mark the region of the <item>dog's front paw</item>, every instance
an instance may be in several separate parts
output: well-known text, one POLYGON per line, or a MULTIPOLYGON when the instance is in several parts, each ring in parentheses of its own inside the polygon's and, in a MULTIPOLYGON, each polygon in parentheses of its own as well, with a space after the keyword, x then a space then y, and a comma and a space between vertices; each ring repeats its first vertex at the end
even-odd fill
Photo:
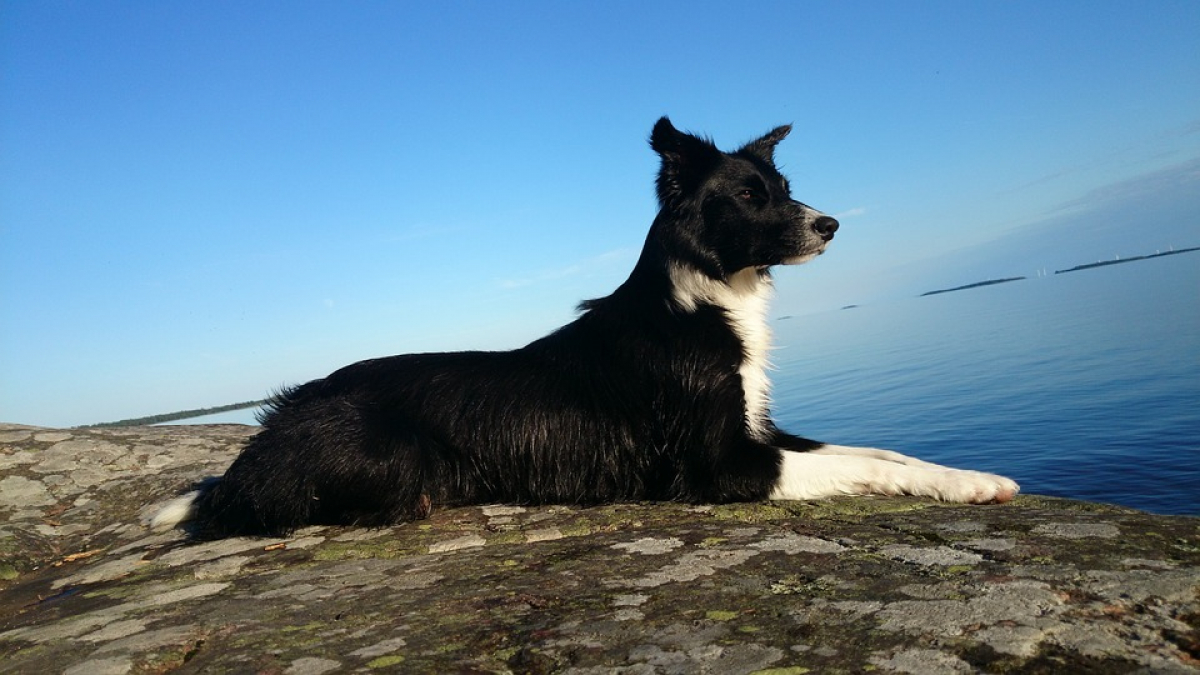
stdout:
POLYGON ((1004 503, 1012 500, 1020 490, 1019 485, 1011 479, 998 475, 974 471, 958 470, 944 470, 931 487, 934 497, 947 502, 980 504, 987 503, 1004 503))

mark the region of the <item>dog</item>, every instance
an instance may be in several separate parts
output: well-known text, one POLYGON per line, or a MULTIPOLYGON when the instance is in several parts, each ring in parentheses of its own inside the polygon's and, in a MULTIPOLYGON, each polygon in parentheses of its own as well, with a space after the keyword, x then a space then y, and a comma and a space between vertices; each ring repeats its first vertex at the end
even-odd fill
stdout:
POLYGON ((583 302, 576 320, 514 351, 401 355, 359 362, 274 396, 261 420, 262 426, 221 478, 209 480, 165 505, 151 521, 157 529, 185 525, 195 540, 247 535, 282 536, 310 523, 379 527, 428 517, 432 507, 490 503, 590 505, 623 501, 678 501, 694 503, 815 499, 837 495, 918 495, 951 502, 978 503, 1010 501, 1020 488, 1007 477, 935 465, 891 451, 820 443, 779 430, 770 417, 767 305, 773 289, 771 267, 804 263, 824 253, 839 227, 838 221, 792 198, 788 181, 774 165, 775 147, 792 129, 783 125, 732 152, 722 152, 708 139, 680 131, 664 116, 653 127, 649 144, 662 160, 656 183, 659 209, 630 277, 608 296, 583 302))

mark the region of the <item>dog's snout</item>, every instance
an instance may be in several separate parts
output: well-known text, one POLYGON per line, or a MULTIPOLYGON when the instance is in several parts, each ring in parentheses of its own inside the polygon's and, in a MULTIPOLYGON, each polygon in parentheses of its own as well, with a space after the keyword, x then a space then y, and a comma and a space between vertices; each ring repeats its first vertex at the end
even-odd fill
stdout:
POLYGON ((835 218, 828 216, 821 216, 814 221, 811 228, 820 236, 827 240, 831 240, 839 227, 839 223, 835 218))

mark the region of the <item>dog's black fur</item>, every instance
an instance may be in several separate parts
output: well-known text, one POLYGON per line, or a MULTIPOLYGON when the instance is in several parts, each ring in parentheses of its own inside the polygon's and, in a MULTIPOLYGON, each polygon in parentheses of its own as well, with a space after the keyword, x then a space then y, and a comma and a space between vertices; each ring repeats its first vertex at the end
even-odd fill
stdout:
POLYGON ((262 427, 221 479, 202 486, 191 508, 192 532, 197 538, 284 534, 308 523, 382 525, 426 517, 432 505, 479 503, 596 503, 629 500, 733 501, 766 499, 780 478, 781 448, 806 451, 822 444, 780 432, 765 413, 765 392, 752 391, 766 357, 753 335, 765 317, 741 318, 738 303, 769 287, 769 266, 807 260, 822 252, 839 224, 791 198, 787 182, 773 164, 774 147, 791 129, 783 126, 731 153, 720 152, 710 141, 679 131, 664 117, 653 128, 650 144, 663 160, 656 186, 661 207, 630 277, 609 296, 585 302, 577 320, 516 351, 404 355, 359 362, 275 396, 262 427))

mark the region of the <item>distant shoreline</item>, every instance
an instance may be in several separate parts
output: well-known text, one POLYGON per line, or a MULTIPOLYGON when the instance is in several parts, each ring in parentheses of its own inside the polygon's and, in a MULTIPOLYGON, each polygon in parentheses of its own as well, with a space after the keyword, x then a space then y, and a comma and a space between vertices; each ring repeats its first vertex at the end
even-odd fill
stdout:
POLYGON ((1062 270, 1056 270, 1054 274, 1060 274, 1083 270, 1156 258, 1189 252, 1200 251, 1200 247, 1192 247, 1188 248, 1158 252, 1151 254, 1111 260, 1085 264, 1062 270))
MULTIPOLYGON (((1200 251, 1200 247, 1189 247, 1150 254, 1084 264, 1061 270, 1056 270, 1055 275, 1131 262, 1147 260, 1183 253, 1200 251)), ((1025 276, 988 280, 951 288, 935 290, 923 293, 917 297, 922 297, 976 288, 1026 279, 1025 276)))
POLYGON ((152 425, 227 412, 258 407, 266 404, 269 400, 257 400, 207 408, 188 410, 110 422, 82 426, 77 428, 107 428, 152 425))
POLYGON ((923 293, 918 297, 922 297, 964 290, 1022 280, 1028 278, 1024 276, 1014 277, 982 281, 962 286, 945 289, 941 289, 923 293))

